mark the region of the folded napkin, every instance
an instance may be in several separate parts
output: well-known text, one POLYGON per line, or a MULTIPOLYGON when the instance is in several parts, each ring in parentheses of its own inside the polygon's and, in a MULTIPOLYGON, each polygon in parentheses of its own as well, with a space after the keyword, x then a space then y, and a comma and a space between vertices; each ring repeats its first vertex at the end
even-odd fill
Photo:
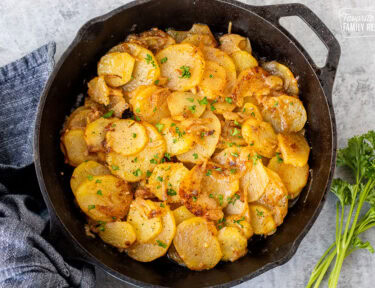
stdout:
POLYGON ((55 43, 51 42, 29 54, 23 58, 0 69, 0 287, 83 287, 94 287, 95 283, 94 271, 92 267, 84 263, 66 261, 47 240, 49 229, 49 217, 38 187, 33 166, 33 150, 32 146, 36 113, 40 95, 50 73, 54 65, 55 43))

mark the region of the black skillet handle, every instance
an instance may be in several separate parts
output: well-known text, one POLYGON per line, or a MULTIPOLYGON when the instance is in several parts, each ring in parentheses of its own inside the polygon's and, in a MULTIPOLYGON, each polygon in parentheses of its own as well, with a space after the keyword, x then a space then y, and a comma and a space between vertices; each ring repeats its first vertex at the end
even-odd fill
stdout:
POLYGON ((332 91, 335 77, 341 53, 341 49, 339 43, 327 26, 322 22, 316 14, 303 4, 295 3, 290 4, 271 5, 263 6, 251 6, 251 10, 270 22, 274 25, 290 38, 299 49, 303 52, 305 56, 310 62, 312 66, 315 70, 325 93, 329 100, 332 101, 332 91), (320 68, 316 65, 295 38, 284 28, 279 23, 280 18, 290 16, 298 16, 311 28, 324 44, 328 50, 327 60, 324 67, 320 68))

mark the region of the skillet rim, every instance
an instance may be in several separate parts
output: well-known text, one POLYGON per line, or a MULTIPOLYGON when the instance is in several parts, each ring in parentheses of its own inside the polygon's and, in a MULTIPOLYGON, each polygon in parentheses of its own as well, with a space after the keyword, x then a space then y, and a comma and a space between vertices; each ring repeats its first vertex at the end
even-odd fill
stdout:
MULTIPOLYGON (((56 212, 55 205, 51 200, 49 193, 46 188, 40 161, 40 130, 42 117, 45 105, 51 86, 65 61, 70 55, 73 49, 82 41, 82 37, 91 26, 97 23, 104 22, 110 18, 130 8, 154 1, 152 0, 135 0, 110 11, 105 14, 98 16, 87 21, 79 30, 71 43, 61 56, 54 68, 42 92, 35 122, 34 142, 33 144, 35 169, 39 185, 50 215, 51 215, 51 224, 55 220, 58 227, 63 227, 62 232, 70 238, 79 248, 79 252, 85 261, 100 267, 106 272, 118 279, 129 284, 146 287, 165 287, 167 286, 155 285, 132 278, 116 271, 99 260, 86 249, 74 236, 63 222, 60 217, 56 212)), ((269 6, 281 6, 290 4, 261 5, 261 6, 250 5, 232 0, 214 0, 216 1, 243 9, 250 13, 254 14, 270 24, 273 28, 286 37, 291 40, 291 44, 295 46, 300 51, 306 62, 312 69, 326 100, 330 117, 332 144, 330 172, 320 201, 313 214, 303 229, 292 242, 291 246, 286 254, 278 260, 270 262, 253 272, 239 278, 222 284, 218 284, 210 287, 231 287, 240 284, 258 276, 289 261, 294 255, 303 239, 310 230, 320 213, 325 202, 328 191, 332 181, 335 169, 337 144, 337 131, 334 111, 332 105, 332 95, 327 95, 317 74, 316 66, 308 54, 295 38, 286 31, 277 26, 268 19, 257 13, 256 9, 269 6)), ((312 11, 303 4, 297 3, 289 5, 296 5, 304 7, 312 11)))

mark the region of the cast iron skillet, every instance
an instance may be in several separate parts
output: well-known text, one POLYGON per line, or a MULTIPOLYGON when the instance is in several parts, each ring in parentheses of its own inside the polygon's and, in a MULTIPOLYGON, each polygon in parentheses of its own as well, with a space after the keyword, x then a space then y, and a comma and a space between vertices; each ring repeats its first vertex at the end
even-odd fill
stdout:
POLYGON ((275 5, 256 7, 229 0, 140 0, 128 4, 100 17, 93 19, 83 26, 70 46, 61 58, 49 79, 41 99, 36 123, 35 146, 35 163, 40 187, 52 218, 52 230, 54 243, 63 253, 93 263, 123 281, 137 285, 153 285, 183 287, 221 286, 226 287, 238 284, 286 262, 293 256, 302 239, 313 224, 322 207, 326 192, 329 187, 335 166, 336 132, 334 113, 332 106, 332 88, 340 55, 340 47, 333 35, 314 13, 302 4, 275 5), (211 270, 200 272, 190 271, 171 262, 165 257, 150 263, 137 262, 107 246, 101 240, 88 238, 83 231, 84 219, 79 210, 75 206, 69 184, 72 169, 66 166, 59 145, 59 132, 66 116, 70 113, 79 93, 85 93, 87 89, 87 81, 95 75, 97 62, 111 47, 120 42, 131 32, 141 32, 157 26, 162 29, 171 27, 182 30, 188 30, 193 23, 204 23, 209 25, 215 33, 226 33, 229 20, 233 22, 233 32, 248 36, 251 40, 255 55, 270 60, 277 60, 288 65, 299 78, 301 97, 308 114, 307 137, 312 148, 309 163, 311 170, 310 178, 298 201, 290 210, 283 225, 279 227, 276 234, 266 239, 258 239, 250 242, 248 255, 233 263, 221 263, 211 270), (318 68, 303 48, 279 23, 279 19, 286 16, 299 16, 312 28, 329 50, 327 61, 323 68, 318 68), (68 240, 63 240, 61 232, 68 240))

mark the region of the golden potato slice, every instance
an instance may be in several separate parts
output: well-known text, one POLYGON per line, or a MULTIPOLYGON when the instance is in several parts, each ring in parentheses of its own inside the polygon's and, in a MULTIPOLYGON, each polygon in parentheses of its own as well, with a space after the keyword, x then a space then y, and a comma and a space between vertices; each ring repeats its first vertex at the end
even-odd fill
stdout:
POLYGON ((294 97, 284 95, 277 97, 270 97, 263 101, 263 107, 262 114, 265 120, 271 123, 276 132, 281 133, 297 132, 301 130, 304 126, 307 120, 307 114, 302 102, 298 99, 294 97))
POLYGON ((220 44, 220 49, 226 53, 230 55, 235 52, 240 51, 245 51, 251 54, 252 50, 251 45, 249 39, 237 34, 226 34, 222 36, 221 36, 219 40, 221 45, 220 44))
POLYGON ((121 118, 124 111, 129 108, 129 106, 124 97, 122 90, 118 89, 111 89, 110 96, 110 102, 108 106, 106 106, 107 111, 113 111, 113 116, 119 118, 121 118))
POLYGON ((176 223, 177 226, 184 221, 191 218, 195 217, 195 215, 190 212, 185 206, 180 206, 180 207, 174 210, 173 211, 174 216, 176 223))
POLYGON ((166 33, 163 31, 156 28, 153 28, 149 30, 144 32, 143 32, 139 35, 133 34, 129 35, 126 39, 126 42, 133 42, 142 46, 154 52, 156 52, 170 45, 172 45, 176 43, 174 39, 166 33))
POLYGON ((63 135, 61 139, 62 144, 64 149, 63 150, 67 161, 70 165, 75 167, 87 160, 97 160, 97 156, 94 154, 90 154, 84 137, 84 131, 80 129, 75 129, 71 130, 67 130, 63 135))
POLYGON ((130 204, 132 200, 132 194, 126 182, 111 175, 102 175, 100 176, 93 176, 81 183, 76 191, 76 199, 79 206, 84 213, 93 220, 100 221, 112 221, 115 219, 121 219, 126 216, 129 210, 130 204))
POLYGON ((188 31, 178 31, 170 29, 166 32, 175 39, 177 43, 182 43, 185 39, 190 37, 190 41, 185 41, 188 42, 194 42, 191 44, 195 45, 197 41, 197 37, 199 39, 204 39, 204 43, 208 45, 208 44, 212 45, 216 47, 217 45, 215 38, 212 33, 210 29, 207 25, 203 24, 193 24, 190 30, 188 31), (195 36, 203 36, 205 37, 200 38, 195 36))
POLYGON ((176 232, 176 228, 175 221, 173 215, 168 206, 164 203, 164 207, 160 207, 162 223, 162 229, 160 233, 155 237, 144 243, 139 242, 138 238, 136 243, 126 250, 127 254, 132 258, 138 261, 145 262, 149 262, 163 256, 167 253, 168 249, 171 245, 176 232))
POLYGON ((246 239, 248 239, 254 234, 253 229, 250 223, 248 218, 251 218, 243 215, 229 215, 231 216, 226 216, 225 221, 225 226, 228 227, 235 227, 240 230, 243 235, 244 235, 246 239))
POLYGON ((67 129, 71 130, 72 129, 85 129, 88 123, 97 119, 101 116, 101 113, 97 110, 93 109, 89 107, 81 106, 74 110, 70 115, 66 121, 64 127, 65 131, 67 129))
POLYGON ((242 126, 241 132, 246 142, 258 153, 262 156, 270 158, 274 156, 278 145, 277 136, 274 131, 272 127, 269 123, 258 120, 252 118, 248 118, 242 126))
POLYGON ((222 258, 221 260, 225 261, 229 261, 233 262, 242 257, 247 253, 247 240, 246 238, 237 227, 225 227, 220 229, 217 236, 219 241, 222 253, 222 258))
POLYGON ((202 102, 198 96, 192 93, 188 92, 174 92, 168 96, 167 100, 168 106, 172 119, 179 121, 183 121, 185 119, 191 118, 193 117, 198 118, 202 115, 206 108, 205 100, 202 102))
POLYGON ((167 255, 169 259, 175 262, 179 265, 183 266, 187 266, 185 264, 179 255, 173 244, 173 242, 169 249, 167 255))
POLYGON ((204 219, 199 217, 195 217, 184 221, 178 225, 176 235, 173 241, 173 243, 179 255, 189 269, 198 271, 213 268, 219 262, 222 257, 222 254, 219 241, 216 236, 217 235, 217 231, 215 227, 204 219))
POLYGON ((233 61, 235 64, 237 73, 241 73, 244 70, 256 67, 257 65, 258 67, 258 62, 251 54, 246 51, 235 51, 230 55, 233 60, 233 61))
POLYGON ((275 61, 270 61, 272 62, 267 62, 262 65, 265 70, 266 70, 273 75, 274 75, 278 76, 282 78, 284 83, 284 89, 288 94, 297 96, 299 94, 299 90, 297 81, 293 74, 288 67, 275 61))
MULTIPOLYGON (((162 201, 166 201, 168 197, 169 187, 168 185, 170 172, 174 163, 161 163, 156 166, 153 171, 150 177, 149 177, 147 186, 150 190, 150 192, 154 194, 158 199, 162 201)), ((176 193, 176 190, 172 192, 176 193)))
POLYGON ((136 240, 136 234, 134 228, 129 223, 122 221, 115 222, 105 223, 102 230, 101 228, 98 233, 101 239, 106 243, 117 248, 122 248, 122 249, 130 247, 136 240))
POLYGON ((170 95, 170 91, 166 88, 161 88, 155 85, 151 85, 147 86, 141 86, 136 89, 130 93, 130 103, 132 106, 134 114, 144 121, 154 124, 158 123, 162 119, 170 116, 167 101, 170 95))
POLYGON ((151 51, 145 48, 138 44, 134 43, 125 42, 118 45, 112 48, 108 53, 119 52, 124 52, 128 53, 135 58, 135 62, 133 71, 132 76, 132 80, 122 87, 126 92, 131 91, 138 87, 142 85, 150 85, 154 83, 159 78, 160 74, 160 69, 155 57, 151 51))
POLYGON ((203 55, 199 48, 195 47, 190 44, 176 44, 167 47, 159 52, 156 57, 161 66, 161 76, 168 78, 166 86, 170 89, 177 91, 186 91, 191 89, 198 85, 202 79, 205 67, 205 62, 203 58, 203 55))
POLYGON ((289 198, 293 199, 297 197, 307 183, 309 174, 309 168, 308 164, 302 167, 297 167, 289 164, 285 164, 282 158, 278 155, 271 159, 267 167, 272 170, 276 172, 280 177, 282 181, 287 189, 289 198))
POLYGON ((255 234, 260 235, 269 235, 273 234, 276 230, 276 224, 274 220, 270 211, 265 207, 261 205, 257 204, 249 204, 251 224, 255 234))
POLYGON ((188 174, 189 170, 181 163, 174 163, 174 164, 171 168, 171 170, 169 176, 169 180, 167 184, 167 194, 168 198, 167 202, 170 203, 181 203, 182 199, 181 201, 179 194, 179 190, 180 184, 183 178, 188 174))
POLYGON ((111 118, 111 119, 101 117, 101 118, 98 119, 88 124, 85 130, 85 135, 84 133, 86 144, 87 142, 88 150, 91 152, 95 152, 104 151, 104 143, 106 134, 108 130, 112 129, 112 126, 115 126, 114 122, 118 120, 119 119, 115 119, 111 118))
POLYGON ((109 99, 110 88, 107 85, 105 81, 104 76, 100 76, 92 79, 88 84, 88 95, 96 102, 105 105, 109 105, 110 100, 109 99))
POLYGON ((241 108, 239 108, 241 115, 244 118, 254 118, 258 120, 263 121, 263 118, 258 106, 252 103, 245 103, 243 107, 241 108))
POLYGON ((146 128, 149 141, 143 150, 138 154, 131 156, 123 156, 117 153, 111 152, 107 154, 106 160, 112 173, 113 174, 129 182, 136 182, 146 178, 147 174, 150 174, 157 164, 161 161, 166 150, 166 145, 163 138, 154 126, 146 122, 142 122, 142 125, 146 128))
POLYGON ((209 35, 197 34, 191 34, 187 36, 181 43, 188 43, 195 46, 200 47, 203 45, 203 46, 216 47, 217 45, 217 43, 215 39, 210 37, 209 35))
POLYGON ((205 61, 205 68, 202 79, 198 86, 198 93, 202 98, 206 97, 211 100, 213 100, 224 94, 227 82, 227 72, 222 66, 215 62, 211 61, 205 61))
POLYGON ((106 137, 106 144, 111 150, 124 156, 131 156, 136 154, 143 150, 149 140, 146 129, 142 124, 130 119, 122 119, 115 122, 116 127, 111 126, 111 129, 107 132, 106 137))
POLYGON ((135 62, 135 60, 132 56, 125 52, 113 52, 115 53, 110 53, 103 56, 100 60, 98 64, 97 72, 99 76, 104 76, 105 80, 107 84, 113 87, 118 87, 123 85, 127 83, 131 78, 135 62))
POLYGON ((203 135, 197 139, 197 142, 190 151, 186 152, 187 153, 177 155, 178 160, 184 162, 197 163, 202 161, 211 157, 214 152, 220 136, 221 130, 221 125, 219 119, 210 111, 206 111, 201 118, 204 119, 211 119, 210 122, 205 126, 208 132, 203 135))
POLYGON ((127 222, 131 224, 135 231, 138 244, 139 243, 144 243, 155 238, 162 230, 162 222, 159 211, 159 207, 155 203, 150 200, 145 200, 141 198, 137 198, 131 203, 129 212, 127 218, 127 222))
POLYGON ((224 68, 226 72, 226 81, 227 81, 224 94, 226 95, 230 94, 235 84, 237 76, 236 69, 235 65, 231 57, 222 51, 218 49, 210 47, 201 47, 204 58, 206 61, 210 61, 214 62, 218 64, 224 68))
POLYGON ((192 134, 186 132, 185 126, 180 122, 175 121, 170 118, 164 118, 156 125, 161 132, 165 140, 167 147, 167 151, 171 156, 178 155, 182 154, 190 150, 193 146, 195 138, 192 134))
POLYGON ((224 113, 233 111, 236 107, 236 105, 235 104, 231 104, 227 102, 219 102, 213 101, 210 106, 210 110, 216 114, 224 114, 224 113))
POLYGON ((74 170, 70 181, 70 184, 73 194, 76 195, 76 192, 80 184, 84 182, 85 180, 89 179, 93 176, 105 175, 109 175, 111 174, 109 169, 103 165, 100 164, 94 161, 89 161, 81 163, 78 167, 77 166, 74 170))
POLYGON ((302 167, 306 165, 308 161, 309 156, 310 148, 304 136, 300 134, 296 133, 291 133, 289 134, 278 134, 278 138, 280 150, 282 155, 282 158, 285 164, 289 164, 298 167, 302 167))
POLYGON ((247 194, 247 198, 248 202, 253 202, 258 200, 262 197, 266 190, 267 185, 270 181, 270 178, 268 174, 266 169, 261 161, 253 158, 254 164, 245 174, 240 181, 240 186, 242 191, 247 194))

